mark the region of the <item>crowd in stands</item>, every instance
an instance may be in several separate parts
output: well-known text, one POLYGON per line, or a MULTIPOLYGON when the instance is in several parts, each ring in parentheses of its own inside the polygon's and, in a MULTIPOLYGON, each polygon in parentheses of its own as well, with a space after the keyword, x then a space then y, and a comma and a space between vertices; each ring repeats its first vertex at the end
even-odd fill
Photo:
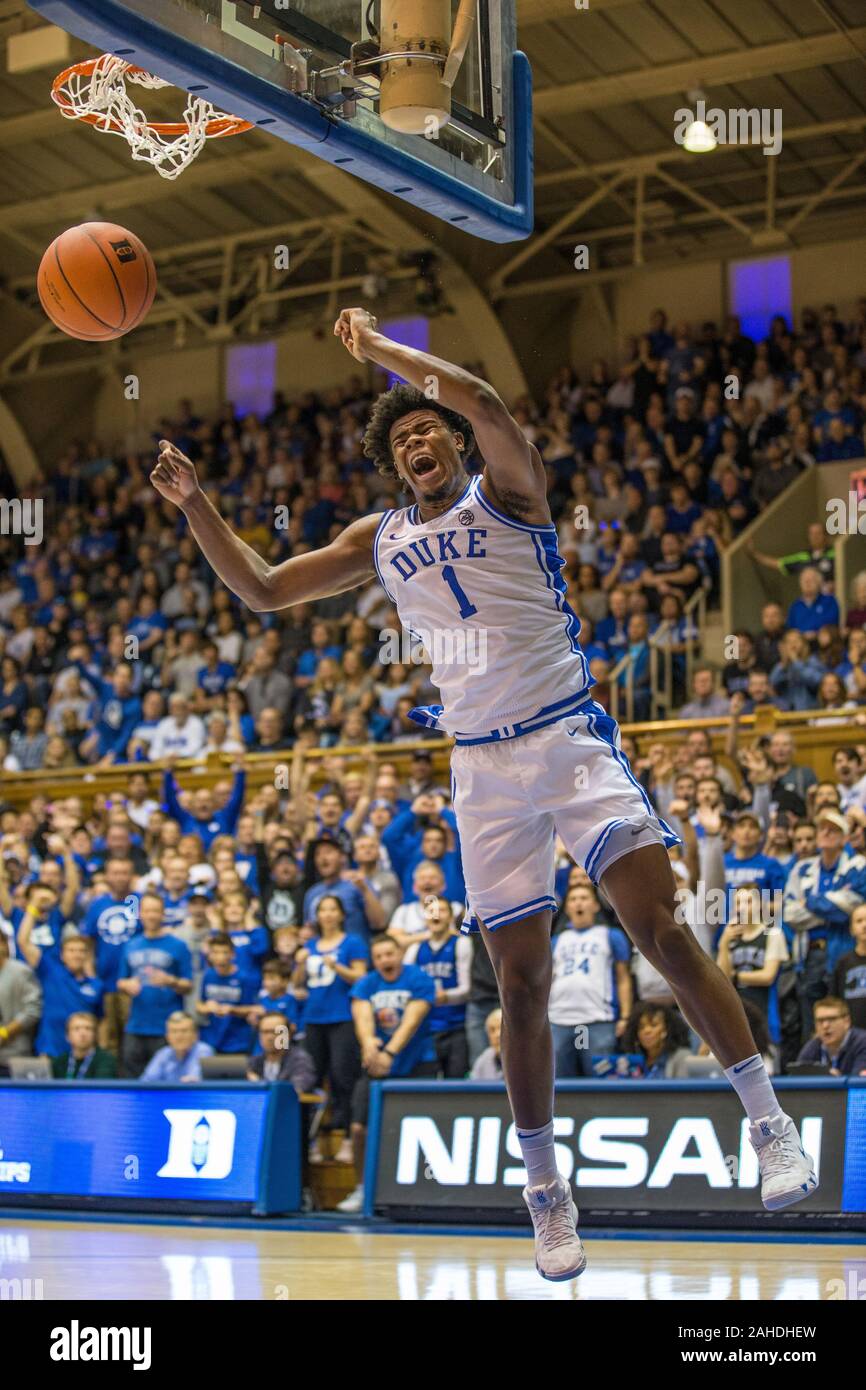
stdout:
MULTIPOLYGON (((169 438, 194 460, 201 483, 242 538, 273 563, 324 545, 358 515, 401 504, 394 480, 378 475, 361 448, 369 406, 384 381, 353 378, 342 388, 288 399, 278 392, 266 417, 239 417, 229 403, 216 419, 201 419, 185 399, 173 417, 155 421, 152 451, 126 456, 93 443, 70 448, 30 488, 45 510, 44 541, 38 546, 0 535, 0 765, 13 771, 196 755, 218 749, 238 754, 297 744, 328 746, 422 737, 408 710, 435 698, 425 665, 379 661, 383 632, 400 632, 397 618, 379 584, 276 614, 252 614, 215 579, 177 510, 148 484, 158 439, 169 438)), ((805 310, 797 333, 777 316, 765 341, 753 341, 732 317, 723 326, 674 324, 659 309, 616 375, 598 360, 582 382, 570 367, 555 374, 541 403, 525 398, 514 405, 515 416, 544 459, 571 604, 582 619, 582 642, 603 699, 609 670, 629 651, 636 659, 637 719, 648 711, 648 639, 663 621, 681 685, 683 650, 699 636, 684 609, 698 589, 716 600, 723 549, 802 469, 866 453, 866 305, 847 326, 829 304, 819 314, 805 310)), ((819 526, 802 556, 784 557, 786 573, 799 572, 804 600, 785 619, 816 648, 819 630, 829 659, 820 670, 844 675, 851 653, 838 648, 852 622, 842 619, 831 593, 833 555, 819 526)), ((764 661, 777 701, 787 708, 817 694, 818 666, 792 638, 776 683, 764 661)))
MULTIPOLYGON (((417 748, 407 769, 375 746, 430 738, 409 711, 436 696, 426 664, 382 664, 378 641, 400 624, 379 584, 276 614, 251 614, 212 576, 179 514, 148 483, 151 456, 112 457, 95 446, 68 451, 40 487, 53 519, 39 548, 0 536, 0 752, 6 772, 133 764, 122 795, 35 794, 25 809, 0 804, 0 1067, 34 1053, 50 1057, 54 1075, 196 1080, 213 1057, 246 1057, 245 1075, 326 1089, 330 1124, 360 1167, 369 1079, 383 1076, 501 1077, 499 991, 480 939, 459 934, 465 898, 459 839, 442 756, 417 748), (290 772, 286 785, 247 786, 246 754, 269 753, 290 772), (195 774, 217 753, 232 773, 213 787, 195 774), (320 758, 315 784, 308 749, 358 748, 320 758), (176 778, 176 759, 195 763, 176 778)), ((728 764, 716 760, 703 727, 676 741, 624 741, 635 774, 684 845, 671 853, 684 919, 742 993, 760 1048, 777 1070, 801 1063, 848 1075, 866 1070, 866 748, 839 748, 831 782, 795 762, 792 735, 744 736, 739 718, 759 705, 826 711, 817 722, 852 722, 866 694, 866 575, 844 620, 833 592, 833 553, 821 528, 812 527, 800 553, 754 559, 798 575, 801 595, 788 612, 767 604, 759 632, 738 632, 736 657, 720 672, 697 668, 681 715, 716 718, 727 733, 728 764)), ((803 468, 863 453, 866 300, 852 326, 807 312, 797 335, 777 319, 766 342, 752 343, 733 320, 694 332, 659 313, 614 381, 600 362, 583 383, 568 368, 557 374, 542 406, 520 401, 515 415, 546 461, 570 595, 602 702, 609 667, 667 618, 690 640, 682 607, 697 587, 716 593, 721 550, 803 468)), ((357 515, 399 503, 393 483, 372 471, 360 448, 371 391, 356 378, 343 390, 276 400, 268 418, 199 420, 187 402, 153 431, 192 456, 203 484, 243 539, 273 562, 325 544, 357 515)), ((691 1076, 716 1065, 687 1027, 666 984, 631 947, 602 896, 559 845, 551 1017, 559 1075, 691 1076)))
MULTIPOLYGON (((360 1166, 369 1080, 387 1076, 501 1079, 499 1000, 494 974, 480 937, 462 934, 464 895, 459 837, 446 786, 429 749, 416 749, 406 774, 369 752, 365 768, 338 754, 325 758, 323 783, 312 791, 309 760, 294 754, 286 793, 270 785, 248 791, 242 768, 212 790, 196 784, 195 774, 133 772, 125 796, 98 796, 89 813, 80 797, 34 798, 25 810, 0 807, 0 1069, 17 1057, 45 1055, 57 1077, 112 1076, 167 1081, 201 1079, 203 1059, 242 1057, 248 1078, 290 1080, 301 1093, 322 1086, 329 1100, 329 1126, 343 1135, 339 1156, 360 1166)), ((670 851, 681 917, 741 992, 759 1048, 776 1071, 803 1063, 829 1074, 866 1075, 866 747, 838 747, 831 781, 796 761, 791 732, 745 740, 737 715, 727 718, 727 761, 716 757, 704 727, 671 741, 623 742, 633 770, 683 845, 670 851)), ((605 899, 559 843, 550 1013, 558 1076, 692 1077, 720 1071, 679 1013, 667 983, 632 948, 605 899)))

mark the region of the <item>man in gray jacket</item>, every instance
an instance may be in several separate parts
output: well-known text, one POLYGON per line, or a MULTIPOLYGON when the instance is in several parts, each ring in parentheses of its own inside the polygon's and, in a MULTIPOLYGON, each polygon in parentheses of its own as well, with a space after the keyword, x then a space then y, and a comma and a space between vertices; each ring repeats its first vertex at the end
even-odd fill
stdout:
POLYGON ((9 938, 0 930, 0 1076, 6 1072, 10 1057, 32 1056, 34 1034, 42 1013, 42 989, 33 971, 22 961, 10 959, 9 938))
POLYGON ((289 677, 275 666, 272 654, 265 647, 261 646, 256 649, 251 664, 251 675, 243 677, 239 686, 244 692, 249 710, 256 720, 263 710, 270 707, 285 711, 288 707, 292 691, 292 683, 289 677))

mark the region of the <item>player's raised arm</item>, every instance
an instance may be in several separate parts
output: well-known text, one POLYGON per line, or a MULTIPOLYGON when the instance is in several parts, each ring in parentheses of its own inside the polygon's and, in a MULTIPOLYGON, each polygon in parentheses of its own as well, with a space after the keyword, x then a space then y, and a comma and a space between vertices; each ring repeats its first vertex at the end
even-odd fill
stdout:
POLYGON ((444 406, 464 416, 472 425, 479 448, 485 460, 485 485, 506 508, 530 523, 549 524, 551 519, 546 496, 546 477, 543 463, 537 450, 528 441, 494 388, 487 382, 452 363, 393 341, 377 331, 375 318, 362 308, 342 310, 333 331, 358 361, 370 361, 400 376, 418 389, 430 393, 444 406))
POLYGON ((276 611, 295 604, 337 594, 363 583, 374 576, 373 539, 382 514, 373 514, 353 522, 329 545, 273 566, 235 534, 198 485, 193 463, 168 441, 161 441, 159 460, 149 479, 159 493, 183 510, 196 541, 217 575, 252 611, 276 611))

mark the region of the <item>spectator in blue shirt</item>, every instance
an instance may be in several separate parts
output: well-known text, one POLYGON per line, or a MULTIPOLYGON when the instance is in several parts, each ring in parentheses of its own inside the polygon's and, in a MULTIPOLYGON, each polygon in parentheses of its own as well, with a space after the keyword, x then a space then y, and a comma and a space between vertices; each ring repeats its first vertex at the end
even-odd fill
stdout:
POLYGON ((259 897, 260 887, 258 877, 259 847, 257 817, 246 812, 239 818, 234 838, 235 860, 236 869, 246 889, 253 895, 259 897))
POLYGON ((145 593, 139 598, 137 615, 129 625, 127 635, 135 637, 138 643, 137 660, 145 657, 163 642, 168 626, 168 619, 159 610, 153 594, 145 593))
POLYGON ((230 798, 223 807, 216 809, 212 792, 206 788, 196 788, 191 799, 191 809, 185 809, 179 801, 173 773, 167 769, 163 782, 163 796, 167 813, 179 823, 182 834, 196 834, 200 836, 205 850, 209 849, 214 837, 224 834, 234 835, 243 803, 245 788, 245 775, 242 766, 235 766, 234 779, 230 798))
POLYGON ((650 315, 650 330, 648 336, 653 359, 665 359, 673 349, 675 342, 673 335, 667 330, 667 313, 662 309, 657 309, 650 315))
POLYGON ((247 892, 241 888, 223 894, 220 900, 222 923, 222 930, 230 936, 234 949, 236 966, 243 973, 254 977, 260 983, 263 962, 271 952, 271 939, 269 930, 265 926, 255 924, 247 892))
POLYGON ((109 508, 100 506, 91 518, 90 531, 78 537, 73 542, 72 548, 82 567, 91 570, 102 567, 115 552, 118 544, 118 538, 116 533, 108 529, 109 508))
POLYGON ((364 894, 358 884, 347 880, 345 868, 345 855, 333 838, 322 835, 314 842, 313 863, 317 879, 304 895, 303 916, 305 923, 315 923, 317 905, 324 895, 329 894, 339 898, 345 913, 345 929, 348 934, 359 937, 365 942, 369 941, 370 933, 364 894))
MULTIPOLYGON (((352 987, 352 1013, 365 1074, 356 1083, 352 1100, 352 1136, 356 1174, 363 1174, 370 1080, 392 1077, 435 1077, 437 1065, 430 1027, 430 1013, 436 997, 435 981, 417 966, 405 964, 403 949, 385 933, 372 946, 372 970, 352 987)), ((363 1188, 359 1185, 337 1208, 344 1212, 360 1211, 363 1201, 363 1188)))
POLYGON ((426 940, 419 937, 409 943, 405 957, 406 964, 416 965, 433 980, 436 991, 434 1005, 430 1015, 430 1027, 440 1074, 445 1079, 464 1079, 469 1068, 468 1047, 465 1028, 466 1006, 470 991, 473 950, 469 938, 454 930, 452 918, 453 910, 449 901, 442 896, 425 899, 424 912, 429 934, 426 940))
MULTIPOLYGON (((627 531, 622 534, 613 562, 609 567, 601 585, 602 590, 608 593, 621 589, 624 594, 635 591, 646 568, 646 564, 640 553, 640 543, 638 537, 627 531)), ((592 573, 594 566, 581 566, 581 570, 588 569, 592 573)), ((605 621, 602 616, 598 627, 605 621)), ((579 582, 578 592, 582 587, 579 582)))
POLYGON ((784 923, 794 936, 794 958, 798 962, 803 1036, 811 1031, 813 1006, 826 994, 830 977, 840 957, 852 949, 853 941, 850 932, 850 913, 866 901, 866 860, 846 847, 849 830, 848 819, 833 806, 826 806, 815 812, 817 855, 795 863, 788 874, 784 900, 784 923))
POLYGON ((311 683, 316 675, 320 661, 324 658, 332 658, 339 663, 342 659, 343 648, 332 643, 328 625, 323 622, 315 622, 312 626, 310 636, 311 646, 300 654, 294 674, 295 685, 299 688, 303 688, 311 683))
POLYGON ((25 892, 25 908, 15 906, 9 887, 5 864, 0 860, 0 912, 4 913, 12 927, 11 954, 14 958, 21 954, 16 945, 18 934, 26 912, 31 917, 31 942, 42 950, 57 953, 64 923, 64 916, 60 909, 58 894, 50 885, 32 882, 25 892))
MULTIPOLYGON (((360 1058, 352 1018, 351 993, 353 985, 365 975, 370 959, 365 939, 346 930, 346 916, 342 903, 334 894, 326 893, 318 900, 315 920, 316 936, 296 952, 293 982, 296 988, 307 993, 304 1008, 305 1044, 315 1066, 316 1086, 326 1080, 331 1094, 331 1121, 333 1128, 348 1134, 352 1091, 360 1072, 360 1058)), ((351 1162, 351 1152, 347 1145, 339 1154, 340 1161, 351 1162)))
POLYGON ((850 405, 843 404, 842 392, 837 387, 833 387, 826 393, 823 404, 814 412, 812 424, 817 437, 821 440, 825 440, 834 421, 838 421, 841 425, 843 434, 851 434, 857 427, 857 411, 850 405))
POLYGON ((137 1078, 162 1045, 167 1020, 192 987, 192 964, 189 947, 164 929, 162 899, 155 893, 143 893, 139 905, 140 933, 123 946, 118 974, 118 990, 129 997, 132 1002, 123 1040, 121 1056, 123 1075, 137 1078))
POLYGON ((742 810, 736 817, 732 833, 732 848, 724 855, 725 880, 727 899, 725 922, 718 924, 713 943, 715 949, 727 921, 733 919, 735 908, 735 892, 741 885, 755 885, 762 895, 760 901, 767 921, 778 921, 781 913, 783 892, 785 887, 785 871, 778 861, 761 852, 764 833, 759 817, 751 810, 742 810))
POLYGON ((195 707, 200 711, 213 708, 217 697, 225 693, 236 676, 236 668, 228 662, 220 660, 218 646, 213 642, 208 642, 203 646, 202 655, 204 663, 197 675, 198 696, 195 707))
POLYGON ((834 417, 829 421, 824 438, 816 450, 816 462, 820 463, 862 458, 866 452, 863 441, 858 435, 847 433, 842 418, 834 417))
POLYGON ((231 936, 222 932, 211 939, 208 954, 210 965, 203 973, 198 1011, 207 1021, 201 1032, 202 1040, 210 1044, 216 1053, 225 1054, 250 1053, 255 1042, 248 1018, 251 1006, 255 1003, 258 987, 257 978, 242 973, 237 967, 231 936))
POLYGON ((770 672, 770 683, 783 708, 792 711, 812 709, 818 704, 818 692, 826 669, 817 656, 811 654, 807 639, 802 632, 792 627, 784 635, 779 644, 779 661, 770 672))
POLYGON ((822 579, 819 570, 809 565, 800 572, 799 581, 801 596, 790 605, 787 618, 787 627, 796 629, 804 634, 810 642, 815 640, 819 629, 827 625, 837 627, 841 624, 839 606, 835 598, 822 592, 822 579))
POLYGON ((213 1056, 213 1048, 207 1043, 200 1040, 198 1026, 193 1018, 181 1011, 177 1010, 170 1014, 166 1022, 166 1045, 162 1047, 152 1056, 140 1078, 143 1081, 174 1084, 179 1082, 202 1081, 201 1062, 203 1058, 213 1056))
POLYGON ((133 680, 130 665, 121 665, 116 668, 110 681, 98 677, 79 660, 74 663, 84 679, 94 688, 96 696, 96 713, 93 729, 80 746, 81 756, 90 761, 100 760, 110 763, 124 760, 127 745, 142 716, 141 700, 132 692, 133 680))
POLYGON ((39 1055, 57 1056, 66 1050, 66 1024, 70 1014, 84 1012, 100 1016, 102 1009, 103 984, 88 972, 88 943, 83 936, 70 936, 63 941, 58 954, 45 951, 32 943, 31 934, 34 917, 28 910, 24 916, 19 932, 18 942, 22 957, 36 974, 43 989, 43 1011, 36 1037, 36 1050, 39 1055))
POLYGON ((628 595, 625 589, 617 587, 610 591, 608 598, 609 606, 608 616, 602 619, 596 626, 594 635, 596 641, 604 646, 610 659, 614 662, 618 661, 628 646, 627 629, 629 616, 628 609, 628 595))
POLYGON ((177 854, 172 854, 162 860, 162 880, 159 886, 159 890, 163 905, 163 920, 167 929, 173 932, 180 928, 186 920, 193 889, 189 879, 189 866, 186 859, 177 854))
MULTIPOLYGON (((650 664, 649 623, 645 613, 633 613, 628 621, 627 628, 627 651, 632 659, 633 701, 633 711, 629 715, 636 720, 649 719, 650 701, 650 664)), ((628 684, 628 672, 624 669, 617 678, 617 683, 622 691, 626 691, 628 684)))
POLYGON ((0 733, 7 734, 12 730, 22 726, 24 712, 29 703, 29 694, 27 685, 21 678, 19 665, 11 656, 5 656, 0 664, 0 733))
POLYGON ((701 516, 701 508, 693 500, 686 485, 682 482, 673 481, 670 488, 670 501, 666 511, 666 531, 682 535, 688 535, 695 520, 701 516))
POLYGON ((430 860, 439 864, 446 879, 445 897, 458 901, 465 899, 465 891, 456 822, 453 811, 446 809, 441 795, 431 791, 423 791, 414 800, 409 810, 395 817, 382 835, 382 844, 390 858, 393 869, 402 882, 404 901, 413 901, 416 896, 413 879, 415 869, 420 862, 430 860))
POLYGON ((113 857, 107 860, 103 873, 109 890, 93 899, 87 909, 81 928, 81 935, 96 939, 95 961, 98 974, 108 995, 116 990, 122 947, 139 932, 138 917, 139 895, 131 891, 133 867, 130 859, 113 857))
MULTIPOLYGON (((292 966, 274 956, 264 962, 261 973, 262 985, 256 997, 256 1002, 249 1014, 249 1021, 256 1029, 266 1013, 278 1013, 282 1015, 291 1035, 296 1032, 300 1024, 301 1010, 298 1000, 288 987, 292 976, 292 966)), ((262 1047, 257 1039, 254 1049, 254 1055, 258 1055, 262 1047)))

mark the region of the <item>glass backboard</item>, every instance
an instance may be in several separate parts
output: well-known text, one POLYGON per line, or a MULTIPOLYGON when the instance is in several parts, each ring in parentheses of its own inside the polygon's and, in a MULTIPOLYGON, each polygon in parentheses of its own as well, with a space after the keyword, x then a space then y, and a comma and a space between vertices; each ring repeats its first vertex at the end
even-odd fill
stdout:
POLYGON ((216 106, 306 150, 476 236, 502 242, 528 237, 533 227, 531 74, 527 58, 516 50, 515 0, 241 0, 28 0, 33 10, 106 53, 113 53, 182 89, 200 93, 216 106), (449 51, 462 36, 462 59, 451 52, 452 81, 445 81, 449 51))

